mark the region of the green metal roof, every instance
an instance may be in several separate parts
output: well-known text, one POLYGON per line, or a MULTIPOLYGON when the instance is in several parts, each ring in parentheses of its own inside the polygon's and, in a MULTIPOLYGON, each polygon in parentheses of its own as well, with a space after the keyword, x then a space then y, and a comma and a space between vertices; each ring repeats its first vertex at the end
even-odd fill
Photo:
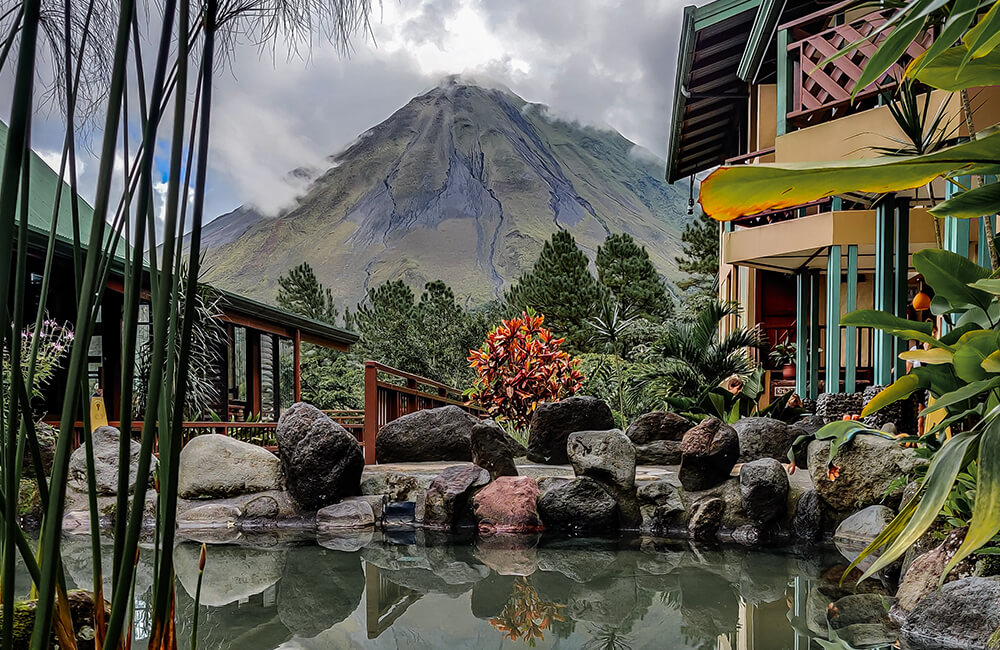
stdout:
POLYGON ((689 6, 684 9, 676 76, 670 138, 667 157, 666 180, 671 183, 724 162, 726 158, 737 155, 742 136, 746 131, 746 112, 747 84, 736 75, 762 0, 717 0, 701 7, 689 6))
POLYGON ((784 4, 784 0, 763 0, 758 10, 749 39, 737 70, 737 76, 748 83, 754 83, 765 57, 767 47, 773 39, 784 4))

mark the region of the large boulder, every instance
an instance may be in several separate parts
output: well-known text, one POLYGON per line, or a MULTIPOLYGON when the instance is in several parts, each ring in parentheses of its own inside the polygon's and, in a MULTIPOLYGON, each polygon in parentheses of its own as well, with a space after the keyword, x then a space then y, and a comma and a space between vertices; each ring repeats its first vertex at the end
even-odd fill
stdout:
POLYGON ((361 446, 353 436, 318 409, 300 401, 283 412, 279 420, 276 433, 279 454, 288 490, 299 505, 308 510, 316 510, 337 502, 345 497, 359 494, 361 477, 364 467, 364 458, 361 446))
POLYGON ((617 499, 619 507, 619 526, 623 528, 639 528, 641 521, 641 514, 636 494, 635 483, 636 455, 634 447, 628 437, 618 428, 604 431, 580 431, 570 434, 567 444, 567 452, 576 476, 588 476, 601 483, 603 487, 617 499))
POLYGON ((346 529, 361 529, 374 527, 376 522, 376 514, 370 502, 363 497, 354 497, 343 500, 339 503, 327 506, 317 511, 316 516, 316 530, 321 533, 346 529))
POLYGON ((472 523, 471 516, 472 497, 477 489, 487 485, 490 481, 489 473, 485 469, 471 464, 448 467, 439 475, 433 479, 427 490, 424 502, 423 524, 430 528, 451 529, 472 523))
POLYGON ((688 524, 688 530, 691 537, 699 541, 708 541, 714 539, 721 526, 726 509, 725 502, 720 497, 710 497, 699 500, 694 504, 688 524))
POLYGON ((538 500, 538 508, 542 521, 547 528, 569 531, 602 532, 611 530, 617 527, 618 519, 618 508, 615 498, 599 483, 590 477, 581 477, 564 481, 553 481, 551 486, 547 486, 538 500))
POLYGON ((732 425, 739 438, 740 454, 740 462, 744 463, 763 458, 771 458, 784 462, 788 462, 787 455, 798 433, 784 422, 773 418, 761 417, 747 417, 739 420, 732 425))
POLYGON ((808 446, 808 467, 814 486, 828 505, 841 512, 853 511, 880 502, 900 476, 911 473, 917 466, 926 462, 917 456, 914 450, 903 447, 892 440, 869 434, 858 434, 847 445, 842 445, 833 461, 839 472, 832 481, 828 473, 829 440, 813 440, 808 446))
POLYGON ((625 432, 626 436, 636 445, 643 445, 658 441, 670 441, 679 442, 685 434, 693 425, 690 421, 679 415, 664 411, 657 411, 644 414, 631 423, 625 432))
POLYGON ((642 518, 642 527, 645 532, 665 532, 677 525, 684 512, 684 506, 677 489, 666 478, 646 482, 638 488, 637 492, 642 518))
POLYGON ((530 426, 528 450, 528 459, 534 462, 549 464, 565 464, 569 462, 567 451, 567 441, 570 434, 579 431, 597 431, 613 429, 615 425, 612 413, 608 405, 601 400, 593 397, 575 396, 556 402, 540 404, 533 414, 530 426))
POLYGON ((480 421, 457 405, 449 405, 442 407, 413 412, 393 420, 381 428, 376 437, 376 458, 378 463, 434 461, 472 461, 471 440, 472 429, 480 421))
POLYGON ((180 463, 178 473, 178 492, 180 497, 188 499, 205 498, 222 498, 242 494, 283 489, 283 479, 280 461, 274 454, 261 447, 218 434, 198 435, 185 445, 180 454, 180 463))
POLYGON ((739 440, 735 430, 717 418, 710 417, 684 434, 681 444, 682 457, 678 475, 684 489, 690 491, 699 491, 708 489, 723 482, 728 479, 739 456, 739 440))
POLYGON ((471 431, 470 438, 472 460, 474 464, 484 468, 489 472, 492 479, 502 476, 517 476, 518 474, 514 459, 518 451, 524 452, 522 446, 493 421, 486 421, 474 425, 471 431))
MULTIPOLYGON (((59 434, 56 428, 42 421, 38 421, 34 424, 42 470, 46 477, 50 474, 55 453, 55 449, 59 434)), ((31 454, 26 451, 24 457, 22 476, 26 478, 36 478, 35 465, 31 454)))
POLYGON ((809 542, 817 540, 822 533, 823 521, 823 502, 818 492, 813 488, 801 494, 796 503, 792 521, 792 533, 797 540, 809 542))
POLYGON ((990 640, 1000 626, 1000 577, 983 578, 979 577, 970 577, 948 583, 921 600, 906 618, 901 631, 907 647, 916 650, 985 649, 990 646, 990 640))
MULTIPOLYGON (((108 426, 101 426, 92 433, 93 448, 95 464, 95 480, 98 496, 115 496, 118 492, 118 466, 121 435, 118 429, 108 426)), ((69 464, 69 486, 83 493, 88 492, 86 447, 82 445, 71 453, 69 464)), ((130 441, 128 484, 130 494, 135 490, 141 444, 134 440, 130 441)), ((157 458, 151 458, 149 473, 145 478, 147 487, 152 487, 157 469, 157 458)))
POLYGON ((744 464, 741 468, 739 477, 743 508, 748 516, 761 524, 773 521, 784 515, 787 509, 787 497, 790 487, 787 473, 781 463, 772 458, 762 458, 744 464))
POLYGON ((500 476, 473 496, 473 507, 479 530, 483 532, 500 533, 523 533, 534 532, 541 529, 542 525, 538 510, 537 503, 540 492, 537 482, 532 477, 500 476))

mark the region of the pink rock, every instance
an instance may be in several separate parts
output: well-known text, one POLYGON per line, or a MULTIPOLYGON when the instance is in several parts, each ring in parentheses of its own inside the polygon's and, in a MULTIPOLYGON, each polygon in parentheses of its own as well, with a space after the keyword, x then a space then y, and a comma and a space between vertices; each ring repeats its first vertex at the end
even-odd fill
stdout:
POLYGON ((540 491, 537 482, 531 477, 500 476, 476 494, 473 500, 473 506, 479 529, 486 532, 529 532, 543 529, 536 505, 540 491))

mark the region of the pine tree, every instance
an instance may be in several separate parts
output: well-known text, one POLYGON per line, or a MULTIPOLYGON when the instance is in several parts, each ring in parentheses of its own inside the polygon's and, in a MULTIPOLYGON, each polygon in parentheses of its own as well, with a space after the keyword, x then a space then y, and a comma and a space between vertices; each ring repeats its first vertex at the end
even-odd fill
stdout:
POLYGON ((678 287, 686 292, 686 301, 689 311, 696 313, 715 298, 719 264, 719 224, 702 212, 697 219, 687 224, 682 234, 682 255, 675 258, 681 271, 686 273, 690 276, 678 282, 678 287))
POLYGON ((598 247, 596 263, 600 282, 608 288, 615 297, 622 311, 626 314, 636 315, 651 319, 663 319, 673 314, 673 302, 667 290, 666 285, 657 272, 645 248, 637 244, 628 233, 608 235, 603 245, 598 247))
POLYGON ((419 374, 422 364, 421 358, 422 352, 418 348, 415 313, 416 309, 414 292, 401 280, 395 280, 369 289, 365 301, 358 305, 354 318, 357 330, 361 335, 360 350, 365 357, 400 369, 419 374))
POLYGON ((513 311, 517 312, 529 307, 546 316, 545 325, 558 335, 567 337, 566 345, 573 351, 586 350, 592 335, 592 328, 589 319, 606 292, 589 270, 587 258, 568 231, 561 230, 554 233, 550 241, 545 242, 539 258, 530 272, 521 276, 517 283, 506 293, 506 302, 513 311))
POLYGON ((311 266, 308 262, 303 262, 298 266, 291 269, 278 279, 279 288, 277 296, 277 303, 283 309, 300 314, 318 321, 332 324, 336 324, 339 315, 330 289, 324 287, 319 283, 311 266))

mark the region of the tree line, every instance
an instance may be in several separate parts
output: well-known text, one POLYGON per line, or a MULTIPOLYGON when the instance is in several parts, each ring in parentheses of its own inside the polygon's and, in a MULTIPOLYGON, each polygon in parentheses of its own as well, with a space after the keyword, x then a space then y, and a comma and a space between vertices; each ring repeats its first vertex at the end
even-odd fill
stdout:
POLYGON ((656 270, 645 248, 626 233, 609 235, 597 251, 593 266, 567 230, 557 231, 546 241, 532 269, 518 278, 501 299, 470 309, 457 300, 453 290, 440 280, 428 282, 418 296, 403 280, 389 281, 369 289, 364 299, 354 309, 337 307, 331 290, 322 284, 307 261, 290 270, 278 280, 277 304, 282 308, 322 322, 357 331, 362 338, 348 354, 304 343, 301 366, 303 399, 324 409, 359 408, 363 406, 363 360, 370 359, 460 388, 470 386, 473 376, 468 360, 469 351, 480 346, 489 331, 503 319, 530 309, 545 316, 545 326, 565 341, 563 347, 583 359, 588 382, 583 391, 608 399, 621 411, 625 402, 622 373, 680 320, 690 319, 698 306, 714 295, 717 263, 717 225, 704 219, 686 225, 679 265, 687 275, 676 296, 656 270))

